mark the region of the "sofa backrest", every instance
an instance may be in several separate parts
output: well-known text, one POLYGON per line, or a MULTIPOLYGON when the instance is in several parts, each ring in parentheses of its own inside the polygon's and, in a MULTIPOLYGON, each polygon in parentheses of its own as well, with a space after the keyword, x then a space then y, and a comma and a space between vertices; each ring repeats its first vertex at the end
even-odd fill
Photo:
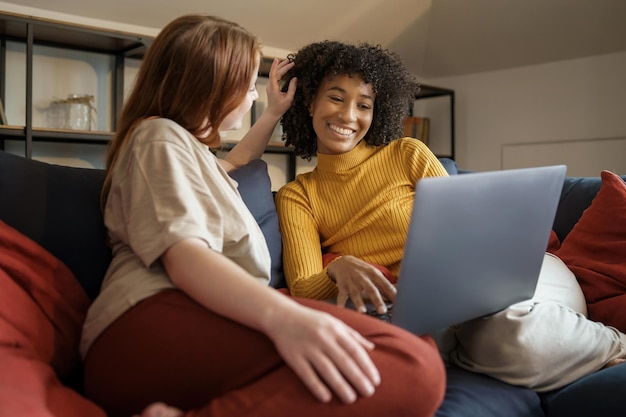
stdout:
POLYGON ((80 282, 91 300, 97 295, 100 285, 111 259, 111 254, 105 239, 106 235, 100 207, 100 192, 104 178, 104 171, 91 169, 59 166, 28 159, 0 151, 0 219, 36 242, 66 264, 80 282))
MULTIPOLYGON (((36 242, 68 266, 92 300, 97 295, 111 259, 111 250, 106 244, 106 232, 100 207, 100 193, 105 175, 104 170, 66 167, 32 160, 0 151, 0 219, 36 242)), ((267 241, 272 259, 272 286, 285 287, 282 271, 282 245, 267 166, 263 160, 257 160, 231 172, 231 176, 239 182, 239 188, 243 199, 257 221, 267 241)))
MULTIPOLYGON (((66 264, 75 275, 91 299, 97 295, 111 257, 110 249, 106 244, 106 235, 100 207, 100 192, 105 174, 103 170, 58 166, 32 160, 0 151, 0 219, 38 243, 66 264)), ((257 161, 230 174, 238 181, 242 197, 259 224, 267 240, 272 258, 272 285, 276 287, 285 286, 282 274, 282 246, 267 168, 264 162, 257 161)), ((553 228, 562 242, 600 189, 601 177, 576 178, 568 177, 565 181, 553 228)), ((469 172, 457 169, 456 163, 452 159, 442 158, 442 163, 450 175, 469 172)))

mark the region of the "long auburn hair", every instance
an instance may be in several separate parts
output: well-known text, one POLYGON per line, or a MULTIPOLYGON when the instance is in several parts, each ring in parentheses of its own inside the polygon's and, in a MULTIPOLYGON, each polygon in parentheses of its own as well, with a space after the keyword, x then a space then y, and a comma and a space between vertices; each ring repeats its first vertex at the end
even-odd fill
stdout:
POLYGON ((112 170, 121 152, 125 150, 134 127, 140 121, 149 117, 160 117, 173 120, 197 137, 211 128, 209 135, 199 141, 214 147, 220 143, 218 128, 226 116, 235 109, 245 97, 256 66, 256 61, 261 55, 260 39, 237 24, 215 16, 194 14, 179 17, 166 25, 149 47, 140 67, 132 90, 123 107, 116 132, 108 148, 106 158, 106 176, 102 192, 103 205, 110 191, 112 170))

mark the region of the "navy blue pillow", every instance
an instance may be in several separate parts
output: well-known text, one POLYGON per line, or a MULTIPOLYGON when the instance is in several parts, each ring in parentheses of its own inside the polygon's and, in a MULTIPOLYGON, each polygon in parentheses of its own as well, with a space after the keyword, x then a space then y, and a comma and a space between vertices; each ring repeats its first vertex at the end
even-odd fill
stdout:
POLYGON ((553 228, 562 243, 573 227, 577 223, 583 212, 591 203, 600 189, 601 181, 600 177, 570 177, 565 180, 553 228))
POLYGON ((447 367, 447 382, 445 399, 434 417, 544 417, 539 396, 532 390, 525 388, 513 386, 484 375, 470 372, 456 367, 447 367))
POLYGON ((276 288, 282 288, 286 286, 282 270, 282 240, 279 228, 278 217, 271 188, 271 183, 266 164, 262 159, 252 161, 246 165, 232 171, 228 174, 239 183, 238 188, 243 200, 259 225, 265 237, 270 252, 272 268, 270 285, 276 288))
POLYGON ((440 162, 446 170, 449 176, 450 175, 457 175, 458 173, 458 168, 456 162, 450 158, 443 157, 438 159, 440 162))
POLYGON ((546 415, 553 417, 612 417, 626 415, 626 396, 624 395, 626 386, 626 363, 601 370, 584 377, 565 387, 553 392, 542 395, 546 415))

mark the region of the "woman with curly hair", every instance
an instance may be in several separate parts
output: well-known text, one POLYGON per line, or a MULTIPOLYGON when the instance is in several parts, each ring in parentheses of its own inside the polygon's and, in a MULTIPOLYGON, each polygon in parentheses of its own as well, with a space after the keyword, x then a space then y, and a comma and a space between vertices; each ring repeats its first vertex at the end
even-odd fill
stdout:
MULTIPOLYGON (((386 309, 385 299, 393 302, 396 294, 394 282, 398 274, 413 204, 415 185, 422 177, 447 175, 445 169, 429 149, 419 140, 401 137, 403 120, 418 91, 418 85, 393 53, 369 44, 352 45, 331 41, 324 41, 306 46, 290 57, 294 65, 283 77, 283 83, 297 76, 298 84, 292 105, 281 118, 286 142, 303 158, 317 157, 316 167, 280 189, 276 197, 283 242, 283 266, 288 286, 292 295, 322 300, 336 298, 337 305, 345 305, 349 298, 357 310, 365 311, 364 297, 368 298, 382 314, 386 309)), ((460 347, 450 360, 463 369, 448 367, 447 380, 449 389, 438 415, 457 415, 454 397, 475 384, 485 387, 485 377, 465 370, 483 373, 500 380, 487 382, 494 397, 509 397, 521 406, 518 411, 506 415, 543 415, 536 394, 526 388, 541 392, 557 388, 595 370, 624 362, 626 336, 617 331, 588 320, 565 304, 576 281, 571 272, 554 282, 556 275, 548 271, 538 282, 540 301, 530 300, 534 313, 511 319, 521 308, 519 303, 487 320, 482 319, 463 324, 456 335, 460 347)), ((464 401, 467 410, 490 410, 489 401, 478 395, 464 401)), ((492 415, 489 411, 476 411, 476 415, 492 415)))
POLYGON ((411 138, 402 138, 402 123, 419 90, 419 85, 397 57, 388 50, 368 44, 353 45, 332 41, 324 41, 306 46, 290 57, 294 64, 282 81, 297 77, 298 85, 292 106, 282 117, 283 134, 287 145, 294 146, 296 154, 304 158, 318 157, 314 171, 302 175, 279 190, 276 198, 284 246, 284 271, 291 294, 298 296, 319 299, 337 298, 337 303, 343 306, 349 298, 360 311, 364 311, 363 293, 373 302, 380 313, 386 312, 385 299, 393 302, 396 292, 393 282, 398 273, 411 212, 415 185, 420 178, 431 176, 446 176, 447 172, 435 156, 421 141, 411 138))

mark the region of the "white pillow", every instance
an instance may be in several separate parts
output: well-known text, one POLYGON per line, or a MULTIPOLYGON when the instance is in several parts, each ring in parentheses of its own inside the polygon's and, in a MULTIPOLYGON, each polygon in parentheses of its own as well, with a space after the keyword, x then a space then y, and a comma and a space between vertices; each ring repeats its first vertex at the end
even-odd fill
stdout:
POLYGON ((455 349, 447 355, 450 362, 465 369, 486 374, 511 384, 528 387, 538 391, 549 391, 566 385, 583 376, 602 368, 609 360, 626 355, 626 336, 613 328, 588 320, 585 299, 574 275, 558 257, 546 252, 535 294, 532 299, 517 303, 502 311, 490 316, 466 322, 456 328, 455 333, 457 343, 455 349))
POLYGON ((587 309, 585 297, 579 284, 575 276, 562 260, 553 254, 546 252, 544 258, 534 296, 528 301, 535 302, 553 302, 569 308, 575 312, 582 314, 587 317, 587 309))

